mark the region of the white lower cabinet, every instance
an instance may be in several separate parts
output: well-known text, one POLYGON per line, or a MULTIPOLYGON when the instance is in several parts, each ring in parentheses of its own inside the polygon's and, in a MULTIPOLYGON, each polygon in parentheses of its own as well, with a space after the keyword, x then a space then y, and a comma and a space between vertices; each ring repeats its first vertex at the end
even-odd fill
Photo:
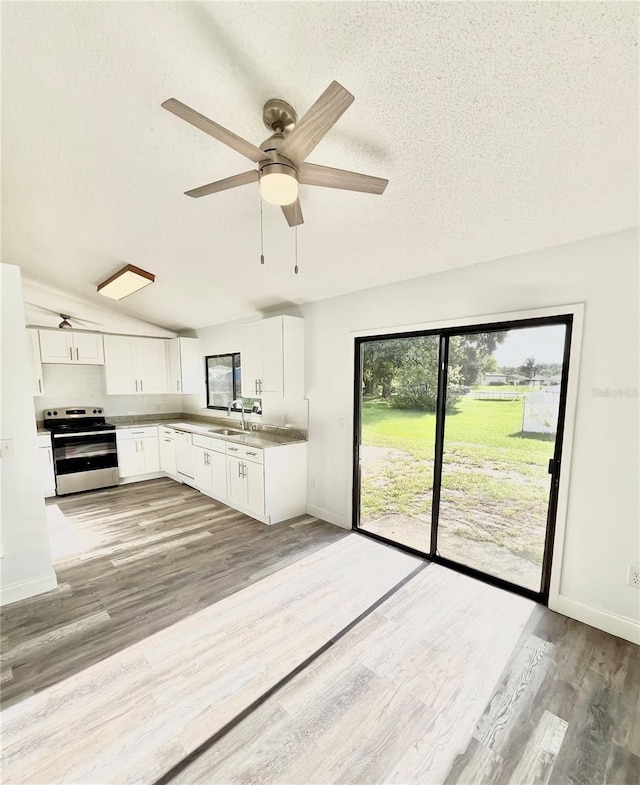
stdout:
POLYGON ((230 504, 261 517, 265 515, 265 503, 264 468, 262 463, 257 463, 232 456, 227 456, 228 490, 228 499, 230 504))
POLYGON ((158 429, 156 425, 151 427, 117 429, 116 435, 119 475, 121 479, 129 479, 160 472, 160 463, 158 429))
POLYGON ((55 478, 53 462, 53 454, 49 436, 40 438, 39 454, 40 466, 40 473, 43 492, 45 498, 55 496, 56 489, 55 486, 55 478), (44 445, 45 439, 48 444, 44 445))
POLYGON ((192 438, 195 457, 195 485, 201 492, 221 500, 227 500, 227 479, 226 442, 220 439, 194 434, 192 438))
POLYGON ((176 431, 172 429, 163 426, 159 426, 159 446, 160 470, 165 472, 174 478, 177 476, 175 442, 176 431))

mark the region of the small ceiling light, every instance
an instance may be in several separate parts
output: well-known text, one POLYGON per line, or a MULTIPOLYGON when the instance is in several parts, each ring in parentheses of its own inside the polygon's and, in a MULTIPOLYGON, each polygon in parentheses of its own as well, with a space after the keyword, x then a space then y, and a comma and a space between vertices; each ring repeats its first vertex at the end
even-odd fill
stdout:
POLYGON ((156 276, 132 265, 127 265, 98 286, 97 291, 103 295, 118 300, 122 299, 148 285, 154 282, 156 276))
POLYGON ((275 205, 288 205, 294 203, 298 197, 298 183, 296 170, 292 167, 285 164, 277 163, 267 163, 260 170, 260 189, 262 197, 265 201, 275 205))

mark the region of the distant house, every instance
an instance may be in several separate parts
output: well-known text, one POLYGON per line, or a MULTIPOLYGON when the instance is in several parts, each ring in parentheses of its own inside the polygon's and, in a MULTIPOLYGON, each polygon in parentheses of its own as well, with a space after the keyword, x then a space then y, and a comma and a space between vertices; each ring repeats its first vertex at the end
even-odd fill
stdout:
POLYGON ((507 375, 502 373, 481 373, 480 376, 480 385, 501 384, 507 384, 507 375))
POLYGON ((561 378, 562 380, 561 374, 556 374, 545 377, 541 379, 541 386, 556 386, 561 384, 561 378))

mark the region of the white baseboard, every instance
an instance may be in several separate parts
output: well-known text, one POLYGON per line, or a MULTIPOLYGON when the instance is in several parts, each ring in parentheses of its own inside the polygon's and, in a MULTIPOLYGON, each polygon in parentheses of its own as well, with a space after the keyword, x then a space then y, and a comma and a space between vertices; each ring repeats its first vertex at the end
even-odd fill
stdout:
POLYGON ((57 576, 52 569, 50 572, 38 577, 8 585, 0 589, 0 605, 7 605, 30 597, 39 594, 53 590, 58 587, 57 576))
POLYGON ((306 509, 307 514, 328 522, 345 529, 351 529, 351 525, 346 515, 339 514, 320 507, 307 504, 306 509))
POLYGON ((554 607, 549 606, 552 610, 636 644, 640 645, 640 623, 636 620, 599 609, 567 596, 560 594, 554 607))

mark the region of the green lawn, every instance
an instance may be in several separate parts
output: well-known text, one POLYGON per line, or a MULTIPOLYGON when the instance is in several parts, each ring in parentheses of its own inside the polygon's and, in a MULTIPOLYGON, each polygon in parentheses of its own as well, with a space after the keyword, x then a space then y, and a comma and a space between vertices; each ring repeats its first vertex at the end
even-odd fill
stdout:
MULTIPOLYGON (((441 521, 449 521, 458 536, 475 541, 487 541, 537 563, 541 562, 549 487, 547 463, 553 452, 553 437, 545 435, 523 435, 521 431, 523 400, 477 400, 462 396, 453 413, 446 416, 441 515, 441 521)), ((363 473, 361 509, 363 522, 394 513, 411 517, 428 516, 430 512, 435 434, 435 414, 390 408, 388 400, 372 399, 364 402, 362 409, 362 446, 395 448, 403 453, 393 453, 393 459, 375 463, 363 473)))

